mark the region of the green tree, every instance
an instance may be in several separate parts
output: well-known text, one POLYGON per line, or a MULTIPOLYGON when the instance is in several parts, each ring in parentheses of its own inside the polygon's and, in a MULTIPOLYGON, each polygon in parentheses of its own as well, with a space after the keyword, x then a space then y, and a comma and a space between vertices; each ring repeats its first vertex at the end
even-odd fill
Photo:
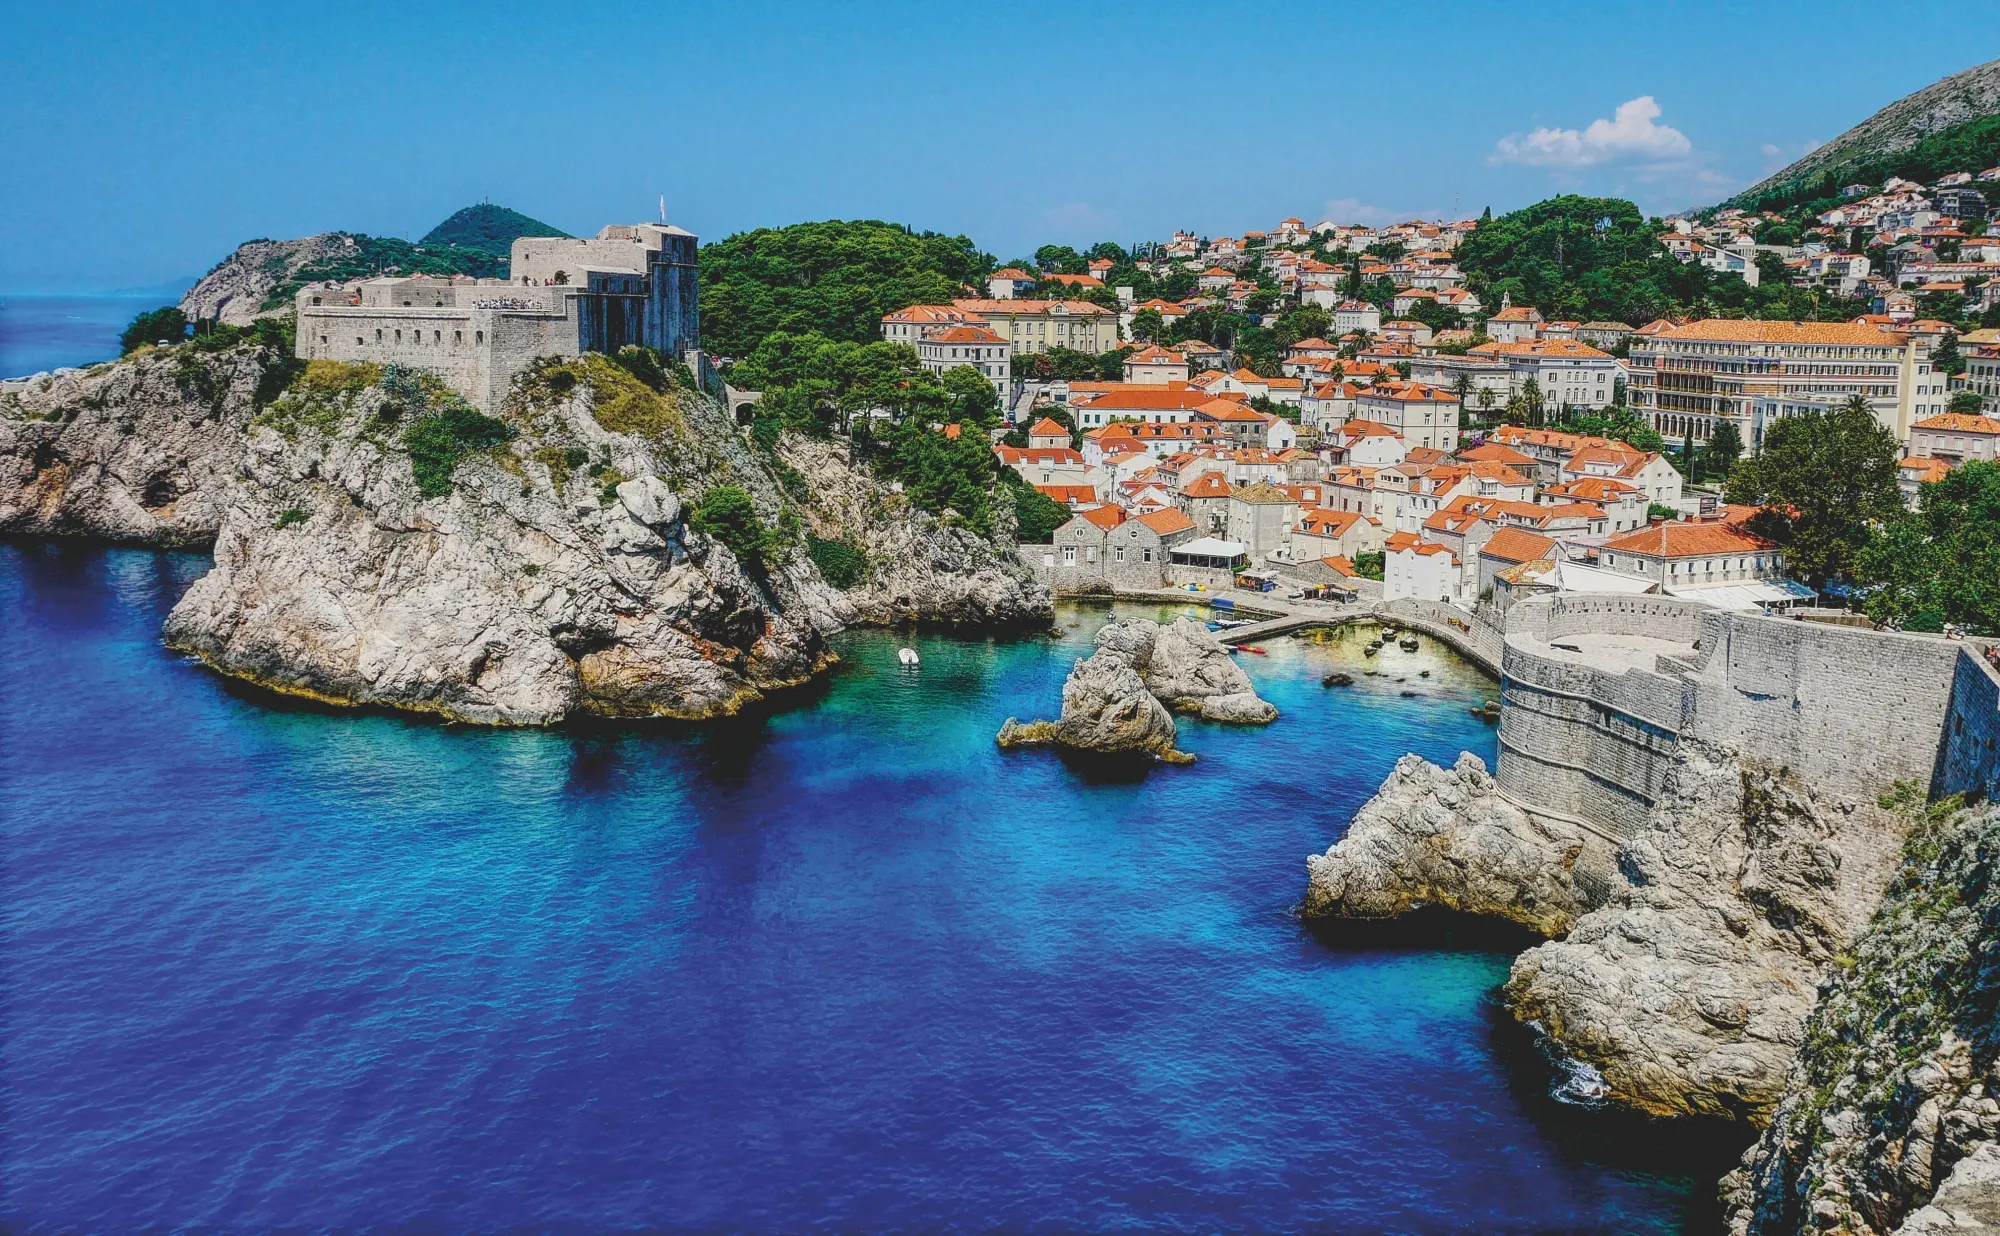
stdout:
POLYGON ((1877 423, 1867 401, 1857 396, 1832 411, 1779 418, 1767 431, 1760 453, 1740 459, 1725 490, 1730 502, 1764 507, 1750 522, 1750 530, 1783 546, 1791 569, 1819 589, 1831 580, 1852 578, 1875 525, 1896 516, 1903 508, 1897 486, 1898 445, 1894 436, 1877 423))
POLYGON ((1701 467, 1702 462, 1696 448, 1691 426, 1685 434, 1680 453, 1680 470, 1689 484, 1699 484, 1702 478, 1701 467))
POLYGON ((1947 405, 1947 412, 1968 415, 1984 415, 1984 399, 1977 391, 1962 390, 1952 394, 1947 405))
MULTIPOLYGON (((1933 369, 1938 372, 1953 376, 1962 373, 1965 367, 1965 361, 1957 345, 1957 335, 1947 331, 1941 340, 1932 350, 1930 358, 1933 369)), ((1962 303, 1958 306, 1959 312, 1963 311, 1962 303)))
POLYGON ((1740 433, 1733 421, 1724 420, 1718 422, 1711 434, 1705 452, 1712 467, 1718 476, 1726 480, 1744 451, 1740 433))
POLYGON ((1035 255, 1036 263, 1044 270, 1067 274, 1087 274, 1087 260, 1074 249, 1068 246, 1050 244, 1037 248, 1035 255))
POLYGON ((1976 460, 1920 487, 1917 509, 1898 512, 1861 554, 1860 575, 1875 587, 1863 606, 1872 617, 1913 630, 1939 630, 1944 623, 1960 624, 1979 634, 2000 634, 2000 464, 1976 460))
POLYGON ((1165 334, 1165 324, 1161 314, 1156 309, 1148 308, 1140 311, 1134 315, 1131 330, 1134 338, 1150 343, 1158 340, 1165 334))
POLYGON ((1001 420, 998 395, 992 383, 971 366, 955 366, 945 371, 942 382, 946 392, 955 402, 956 418, 970 428, 986 429, 999 426, 1001 420))
POLYGON ((749 494, 738 486, 726 485, 712 488, 702 495, 689 519, 689 526, 729 547, 746 571, 759 572, 763 569, 765 556, 770 539, 749 494))
POLYGON ((179 343, 187 336, 188 320, 177 306, 167 306, 137 314, 120 335, 121 355, 130 353, 141 347, 163 342, 179 343))
POLYGON ((1053 531, 1071 518, 1069 509, 1032 486, 1010 468, 1002 471, 1014 501, 1018 540, 1022 543, 1046 544, 1051 542, 1053 531))
POLYGON ((1540 427, 1544 425, 1546 409, 1542 389, 1538 381, 1530 376, 1524 384, 1520 393, 1521 409, 1529 427, 1540 427))

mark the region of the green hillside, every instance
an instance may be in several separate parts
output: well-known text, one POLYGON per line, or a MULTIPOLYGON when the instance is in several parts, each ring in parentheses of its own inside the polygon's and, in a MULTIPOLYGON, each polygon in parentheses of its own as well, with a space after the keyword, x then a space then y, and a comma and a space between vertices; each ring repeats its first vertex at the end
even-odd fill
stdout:
POLYGON ((1562 195, 1495 218, 1479 227, 1457 250, 1457 261, 1487 309, 1496 311, 1504 294, 1516 304, 1536 306, 1548 319, 1608 320, 1640 325, 1662 316, 1715 316, 1778 319, 1841 320, 1855 312, 1851 303, 1820 299, 1780 278, 1752 288, 1737 274, 1723 274, 1672 258, 1658 242, 1664 223, 1644 217, 1634 204, 1622 199, 1562 195))
POLYGON ((1895 101, 1784 168, 1724 202, 1724 206, 1780 208, 1833 196, 1843 184, 1855 183, 1879 184, 1891 174, 1924 181, 1954 171, 1977 171, 1994 164, 1991 122, 2000 115, 2000 60, 1971 67, 1895 101))
POLYGON ((721 356, 746 357, 772 332, 818 333, 832 340, 866 344, 878 338, 880 316, 912 304, 945 302, 993 269, 993 260, 966 237, 923 232, 887 222, 833 220, 739 233, 704 247, 699 255, 702 332, 705 346, 721 356))
POLYGON ((481 250, 504 261, 510 257, 512 241, 520 237, 568 237, 567 233, 548 224, 508 208, 487 203, 480 203, 460 210, 432 229, 417 244, 426 249, 452 247, 481 250))
POLYGON ((1812 175, 1784 181, 1752 197, 1733 199, 1731 203, 1755 210, 1783 210, 1802 204, 1837 201, 1841 187, 1850 184, 1880 185, 1893 176, 1927 184, 1953 172, 1975 173, 2000 164, 2000 116, 1982 116, 1950 127, 1927 138, 1905 151, 1885 154, 1861 152, 1848 159, 1817 169, 1812 175))

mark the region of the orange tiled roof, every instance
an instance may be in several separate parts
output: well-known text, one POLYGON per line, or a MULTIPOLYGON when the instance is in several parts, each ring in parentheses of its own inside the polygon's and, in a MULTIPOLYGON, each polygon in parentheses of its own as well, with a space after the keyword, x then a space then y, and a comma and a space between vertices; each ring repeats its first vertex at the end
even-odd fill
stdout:
POLYGON ((1503 526, 1481 547, 1480 554, 1511 563, 1535 561, 1552 556, 1558 544, 1550 538, 1518 527, 1503 526))
POLYGON ((2000 433, 2000 420, 1976 414, 1946 413, 1916 422, 1912 428, 1939 431, 1979 433, 2000 433))
POLYGON ((1168 508, 1137 517, 1139 521, 1154 532, 1163 536, 1190 529, 1195 526, 1193 520, 1183 512, 1174 508, 1168 508))
MULTIPOLYGON (((1095 525, 1107 529, 1115 528, 1124 522, 1125 514, 1122 508, 1107 504, 1080 511, 1077 516, 1095 525)), ((1087 486, 1036 486, 1038 490, 1059 501, 1091 500, 1094 496, 1087 486), (1065 497, 1068 492, 1083 490, 1087 496, 1080 499, 1065 497)))
POLYGON ((1699 556, 1744 552, 1760 552, 1774 547, 1773 543, 1749 533, 1737 524, 1713 520, 1691 521, 1682 520, 1657 523, 1606 541, 1601 548, 1605 550, 1668 558, 1699 556))

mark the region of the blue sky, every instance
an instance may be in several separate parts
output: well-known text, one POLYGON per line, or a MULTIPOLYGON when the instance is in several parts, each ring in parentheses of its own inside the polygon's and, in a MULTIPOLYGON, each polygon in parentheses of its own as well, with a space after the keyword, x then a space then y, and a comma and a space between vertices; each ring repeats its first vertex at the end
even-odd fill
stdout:
POLYGON ((865 2, 739 6, 400 3, 136 5, 6 3, 0 51, 0 290, 86 290, 149 285, 200 273, 242 240, 340 229, 414 237, 460 206, 489 197, 574 232, 653 216, 664 193, 671 219, 711 239, 745 228, 827 217, 876 217, 968 235, 1004 259, 1047 242, 1129 241, 1187 227, 1209 235, 1267 226, 1288 215, 1369 222, 1513 208, 1563 190, 1621 194, 1656 212, 1717 200, 1909 91, 2000 53, 1925 21, 1898 22, 1880 4, 1357 4, 1005 3, 977 6, 865 2))

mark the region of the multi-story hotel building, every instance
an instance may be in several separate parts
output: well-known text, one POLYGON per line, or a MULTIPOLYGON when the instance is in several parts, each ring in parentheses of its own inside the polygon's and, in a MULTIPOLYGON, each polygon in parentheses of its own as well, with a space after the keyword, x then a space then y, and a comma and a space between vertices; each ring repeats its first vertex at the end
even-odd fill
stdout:
POLYGON ((1632 336, 1628 361, 1631 405, 1668 439, 1709 437, 1719 422, 1734 421, 1747 448, 1757 450, 1769 418, 1808 408, 1837 406, 1857 394, 1868 401, 1879 422, 1905 442, 1914 421, 1943 410, 1945 378, 1931 373, 1927 355, 1912 338, 1867 324, 1708 319, 1677 326, 1659 322, 1632 336))

